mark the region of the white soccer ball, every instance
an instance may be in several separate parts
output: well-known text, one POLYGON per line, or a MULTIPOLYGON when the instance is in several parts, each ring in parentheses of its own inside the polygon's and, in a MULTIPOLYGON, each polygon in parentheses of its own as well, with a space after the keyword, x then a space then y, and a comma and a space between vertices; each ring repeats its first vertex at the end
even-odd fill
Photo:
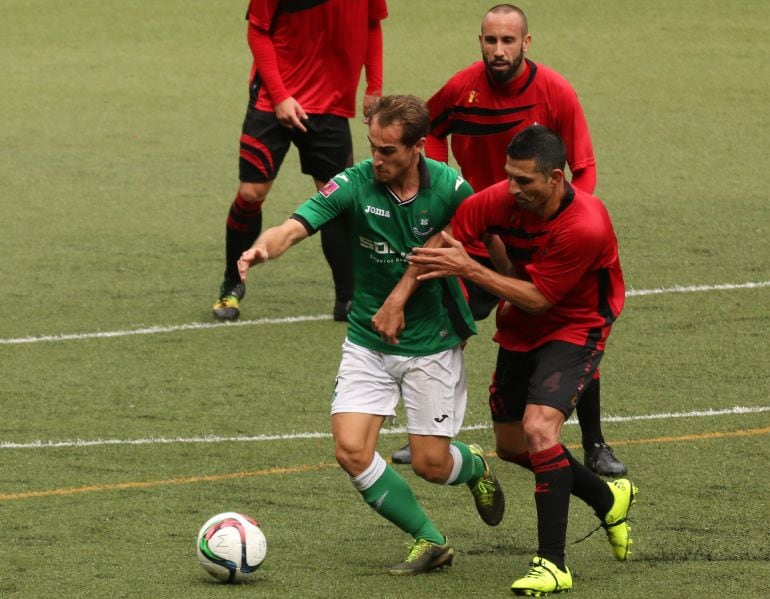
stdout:
POLYGON ((217 579, 228 582, 243 582, 260 567, 266 556, 267 546, 266 538, 255 519, 236 512, 224 512, 211 517, 200 529, 197 539, 197 554, 203 568, 217 579))

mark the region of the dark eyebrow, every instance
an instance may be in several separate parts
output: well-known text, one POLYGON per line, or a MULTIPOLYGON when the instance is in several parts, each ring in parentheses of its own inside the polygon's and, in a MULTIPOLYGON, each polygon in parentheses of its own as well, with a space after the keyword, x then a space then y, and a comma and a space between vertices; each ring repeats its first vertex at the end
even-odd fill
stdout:
POLYGON ((397 146, 392 144, 388 145, 380 146, 375 145, 371 139, 367 134, 367 138, 371 147, 377 148, 379 151, 394 150, 398 147, 397 146))

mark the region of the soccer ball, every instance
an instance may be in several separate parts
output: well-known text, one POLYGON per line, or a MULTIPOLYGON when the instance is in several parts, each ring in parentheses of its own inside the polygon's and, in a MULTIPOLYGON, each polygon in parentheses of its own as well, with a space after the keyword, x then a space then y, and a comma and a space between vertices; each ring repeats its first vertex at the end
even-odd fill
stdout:
POLYGON ((267 544, 265 536, 255 520, 242 514, 234 512, 224 512, 216 515, 207 520, 198 533, 197 542, 197 554, 203 568, 217 579, 228 582, 243 582, 259 568, 266 556, 267 544))

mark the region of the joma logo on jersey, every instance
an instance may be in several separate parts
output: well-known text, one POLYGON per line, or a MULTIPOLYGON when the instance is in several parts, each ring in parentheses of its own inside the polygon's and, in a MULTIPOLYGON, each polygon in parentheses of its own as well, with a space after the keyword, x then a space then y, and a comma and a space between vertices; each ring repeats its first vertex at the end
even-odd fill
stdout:
POLYGON ((372 214, 383 217, 390 218, 390 211, 388 210, 367 205, 364 210, 364 213, 372 214))
POLYGON ((360 245, 365 248, 373 251, 378 254, 398 254, 399 252, 390 246, 388 242, 384 241, 374 241, 361 236, 359 236, 360 245))

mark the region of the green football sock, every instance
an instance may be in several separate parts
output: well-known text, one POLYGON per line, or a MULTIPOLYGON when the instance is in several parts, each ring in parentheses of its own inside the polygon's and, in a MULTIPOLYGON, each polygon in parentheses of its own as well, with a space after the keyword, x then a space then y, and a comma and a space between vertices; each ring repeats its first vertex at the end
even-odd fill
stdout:
POLYGON ((460 471, 456 479, 450 484, 453 486, 476 480, 484 474, 484 465, 482 459, 472 453, 466 444, 456 441, 452 441, 451 445, 458 449, 462 457, 462 463, 460 471))
POLYGON ((416 539, 425 539, 431 542, 439 544, 445 543, 445 537, 436 526, 427 516, 415 496, 407 481, 388 465, 378 480, 369 488, 361 492, 365 501, 382 516, 416 539))

